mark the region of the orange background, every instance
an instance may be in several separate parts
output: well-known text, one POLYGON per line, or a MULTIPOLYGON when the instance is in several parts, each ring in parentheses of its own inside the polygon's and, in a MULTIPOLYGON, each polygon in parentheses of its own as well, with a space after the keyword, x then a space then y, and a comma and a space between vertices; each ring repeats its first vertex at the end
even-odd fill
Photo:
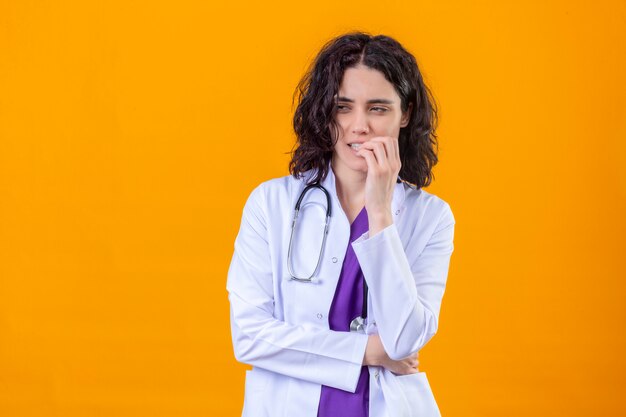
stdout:
POLYGON ((312 58, 327 39, 354 28, 394 36, 415 54, 440 107, 440 159, 434 184, 426 189, 449 201, 456 218, 455 247, 437 335, 420 353, 420 370, 426 371, 444 416, 621 416, 626 414, 625 306, 626 162, 626 4, 622 1, 493 1, 324 1, 284 4, 194 1, 0 1, 0 416, 240 416, 245 365, 235 362, 230 339, 226 276, 244 202, 253 187, 265 179, 288 174, 293 89, 312 58))

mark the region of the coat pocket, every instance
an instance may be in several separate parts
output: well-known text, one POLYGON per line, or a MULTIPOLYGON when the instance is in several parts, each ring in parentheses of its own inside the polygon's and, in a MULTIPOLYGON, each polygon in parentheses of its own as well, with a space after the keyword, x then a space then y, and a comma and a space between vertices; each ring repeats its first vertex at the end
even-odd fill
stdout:
POLYGON ((407 402, 410 416, 431 417, 440 417, 441 415, 433 393, 430 386, 425 372, 418 372, 418 373, 406 375, 400 375, 395 377, 397 383, 402 391, 407 402))

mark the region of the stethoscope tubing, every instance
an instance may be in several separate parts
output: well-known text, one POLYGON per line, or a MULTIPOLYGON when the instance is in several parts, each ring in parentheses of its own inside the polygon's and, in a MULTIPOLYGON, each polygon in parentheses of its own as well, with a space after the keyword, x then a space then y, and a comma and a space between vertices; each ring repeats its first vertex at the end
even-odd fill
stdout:
MULTIPOLYGON (((291 226, 290 241, 289 240, 287 263, 288 268, 291 278, 299 282, 308 283, 312 283, 312 277, 316 274, 320 264, 328 232, 331 214, 331 200, 329 192, 320 183, 314 183, 306 186, 299 196, 294 209, 294 215, 291 226), (292 247, 293 237, 299 214, 301 203, 306 193, 314 188, 318 188, 324 192, 327 201, 326 216, 324 231, 321 248, 316 266, 312 274, 307 277, 299 277, 294 273, 292 265, 292 247)), ((368 289, 367 282, 363 279, 363 299, 361 321, 367 318, 367 305, 368 289)), ((351 328, 357 325, 354 323, 360 318, 356 318, 351 324, 351 328)))
POLYGON ((328 232, 331 214, 331 202, 330 195, 326 189, 320 184, 314 183, 305 187, 301 193, 296 203, 294 211, 294 215, 291 226, 290 240, 289 242, 287 264, 291 279, 301 282, 308 283, 312 282, 312 278, 316 273, 319 268, 328 232), (292 246, 293 238, 301 203, 306 193, 313 188, 318 188, 324 192, 327 202, 325 226, 324 229, 322 244, 316 266, 313 272, 307 277, 299 277, 294 273, 292 265, 292 246))

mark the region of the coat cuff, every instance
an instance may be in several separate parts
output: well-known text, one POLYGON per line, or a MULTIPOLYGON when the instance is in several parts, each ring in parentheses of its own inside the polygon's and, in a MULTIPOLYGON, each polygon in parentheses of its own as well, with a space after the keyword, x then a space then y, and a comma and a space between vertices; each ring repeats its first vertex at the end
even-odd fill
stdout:
POLYGON ((352 356, 351 365, 349 371, 345 373, 345 386, 349 387, 348 392, 354 393, 356 390, 362 369, 364 356, 369 336, 365 334, 355 333, 358 337, 355 338, 355 343, 352 356))
POLYGON ((395 266, 390 268, 398 278, 395 282, 401 287, 394 289, 405 295, 408 295, 412 302, 418 298, 414 279, 406 255, 404 251, 403 244, 395 223, 392 224, 381 230, 373 236, 369 237, 369 231, 362 234, 359 238, 352 242, 352 246, 363 271, 366 280, 372 291, 375 291, 376 286, 372 280, 378 281, 381 279, 378 273, 369 271, 376 271, 380 272, 380 265, 373 259, 383 259, 387 262, 395 262, 395 266))
POLYGON ((390 239, 394 239, 395 237, 389 235, 395 234, 399 239, 399 237, 395 223, 393 223, 386 227, 371 237, 369 235, 369 230, 364 233, 358 238, 352 242, 353 247, 357 252, 357 247, 359 252, 367 252, 371 250, 377 250, 376 246, 381 244, 381 241, 385 241, 390 239))

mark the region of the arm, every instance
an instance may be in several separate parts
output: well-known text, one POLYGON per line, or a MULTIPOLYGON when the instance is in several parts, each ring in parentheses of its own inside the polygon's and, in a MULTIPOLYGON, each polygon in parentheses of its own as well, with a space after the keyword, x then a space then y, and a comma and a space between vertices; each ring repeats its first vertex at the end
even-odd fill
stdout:
POLYGON ((239 232, 235 241, 235 251, 228 271, 227 288, 229 293, 231 329, 235 357, 239 361, 285 375, 352 392, 355 391, 360 373, 367 341, 367 335, 347 332, 341 332, 305 325, 295 325, 276 319, 274 313, 273 277, 262 185, 252 192, 245 205, 239 232))
POLYGON ((352 243, 368 285, 381 341, 389 357, 394 360, 399 360, 417 352, 430 340, 437 330, 440 307, 445 288, 451 255, 453 251, 453 241, 455 220, 448 204, 443 202, 442 212, 433 233, 421 254, 406 254, 394 223, 371 237, 366 233, 352 243))

